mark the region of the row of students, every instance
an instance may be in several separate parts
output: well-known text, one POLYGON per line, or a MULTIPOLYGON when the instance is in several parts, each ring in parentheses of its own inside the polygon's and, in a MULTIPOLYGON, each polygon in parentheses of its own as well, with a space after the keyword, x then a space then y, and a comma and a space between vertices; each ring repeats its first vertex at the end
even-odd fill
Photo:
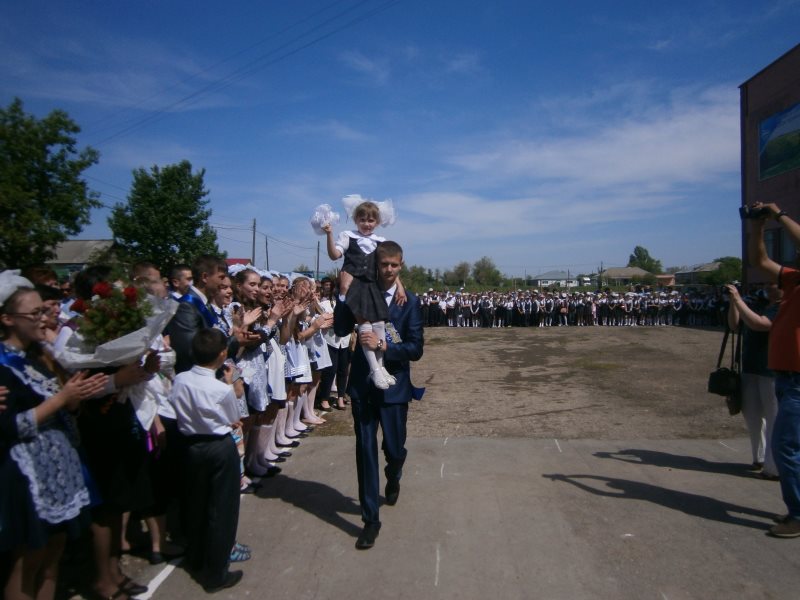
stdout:
POLYGON ((728 304, 727 296, 715 294, 682 294, 676 291, 657 292, 542 292, 534 291, 502 294, 495 292, 478 294, 439 292, 430 290, 421 297, 426 326, 473 327, 510 327, 514 326, 535 327, 568 326, 663 326, 668 325, 719 326, 728 304))

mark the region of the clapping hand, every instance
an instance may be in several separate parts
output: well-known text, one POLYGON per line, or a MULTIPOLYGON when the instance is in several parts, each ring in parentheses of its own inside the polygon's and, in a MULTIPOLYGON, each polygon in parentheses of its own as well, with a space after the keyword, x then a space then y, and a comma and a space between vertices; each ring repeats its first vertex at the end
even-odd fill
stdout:
POLYGON ((80 371, 71 377, 63 386, 61 392, 63 396, 65 406, 70 410, 74 410, 81 401, 94 396, 104 389, 108 381, 108 376, 101 373, 89 376, 87 371, 80 371))

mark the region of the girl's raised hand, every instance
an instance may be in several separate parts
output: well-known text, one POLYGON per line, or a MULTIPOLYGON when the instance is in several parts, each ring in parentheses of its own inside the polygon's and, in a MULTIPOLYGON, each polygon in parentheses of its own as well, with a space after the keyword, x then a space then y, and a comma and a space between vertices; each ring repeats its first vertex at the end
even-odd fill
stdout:
POLYGON ((246 312, 242 320, 242 326, 246 328, 256 322, 261 317, 262 311, 262 307, 258 307, 246 312))

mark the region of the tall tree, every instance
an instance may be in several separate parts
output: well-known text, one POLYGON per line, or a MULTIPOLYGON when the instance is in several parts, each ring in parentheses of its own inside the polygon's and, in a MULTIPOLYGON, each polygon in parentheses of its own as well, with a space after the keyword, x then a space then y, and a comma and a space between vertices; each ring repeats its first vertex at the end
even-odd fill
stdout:
POLYGON ((651 257, 648 250, 641 246, 636 246, 629 258, 628 267, 638 267, 652 274, 661 274, 663 270, 661 261, 651 257))
POLYGON ((465 286, 469 279, 471 268, 469 262, 460 262, 451 270, 446 270, 443 275, 444 283, 453 286, 465 286))
POLYGON ((207 208, 208 202, 203 180, 205 169, 192 174, 192 164, 185 160, 177 164, 162 167, 153 166, 149 172, 142 168, 134 170, 132 187, 126 204, 116 204, 108 221, 118 248, 118 253, 123 260, 150 260, 163 269, 177 263, 190 263, 199 254, 219 254, 216 234, 207 221, 212 211, 207 208))
POLYGON ((475 262, 472 269, 473 278, 478 285, 491 287, 499 285, 503 278, 502 274, 490 257, 483 257, 475 262))
POLYGON ((64 111, 55 110, 40 120, 24 112, 22 101, 17 98, 5 109, 0 109, 0 218, 0 267, 20 267, 43 262, 54 256, 54 247, 69 236, 78 234, 89 221, 91 208, 100 206, 95 192, 91 191, 81 177, 83 172, 98 161, 99 153, 90 147, 77 151, 75 136, 81 129, 64 111))

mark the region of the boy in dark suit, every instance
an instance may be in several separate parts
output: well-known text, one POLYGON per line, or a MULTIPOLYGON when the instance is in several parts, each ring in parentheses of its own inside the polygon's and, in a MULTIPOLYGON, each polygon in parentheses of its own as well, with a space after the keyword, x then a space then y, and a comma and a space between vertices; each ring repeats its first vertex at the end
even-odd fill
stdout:
MULTIPOLYGON (((394 505, 398 499, 400 488, 399 483, 407 453, 405 446, 408 404, 413 399, 420 399, 423 390, 413 387, 410 378, 410 361, 419 360, 423 354, 424 334, 419 297, 407 291, 407 302, 401 307, 394 300, 398 278, 403 262, 402 248, 394 241, 381 242, 376 251, 378 281, 385 295, 389 309, 389 320, 386 324, 386 340, 371 331, 359 335, 359 345, 354 356, 347 390, 351 399, 356 439, 356 453, 360 503, 364 528, 356 543, 357 549, 367 549, 373 546, 381 525, 379 518, 379 486, 380 482, 377 440, 378 424, 383 432, 383 449, 386 460, 385 472, 387 481, 385 491, 387 504, 394 505), (368 378, 369 367, 360 345, 365 345, 370 349, 384 352, 384 365, 397 383, 385 390, 377 389, 368 378)), ((345 335, 353 330, 354 320, 345 303, 337 303, 334 328, 337 335, 345 335)))

